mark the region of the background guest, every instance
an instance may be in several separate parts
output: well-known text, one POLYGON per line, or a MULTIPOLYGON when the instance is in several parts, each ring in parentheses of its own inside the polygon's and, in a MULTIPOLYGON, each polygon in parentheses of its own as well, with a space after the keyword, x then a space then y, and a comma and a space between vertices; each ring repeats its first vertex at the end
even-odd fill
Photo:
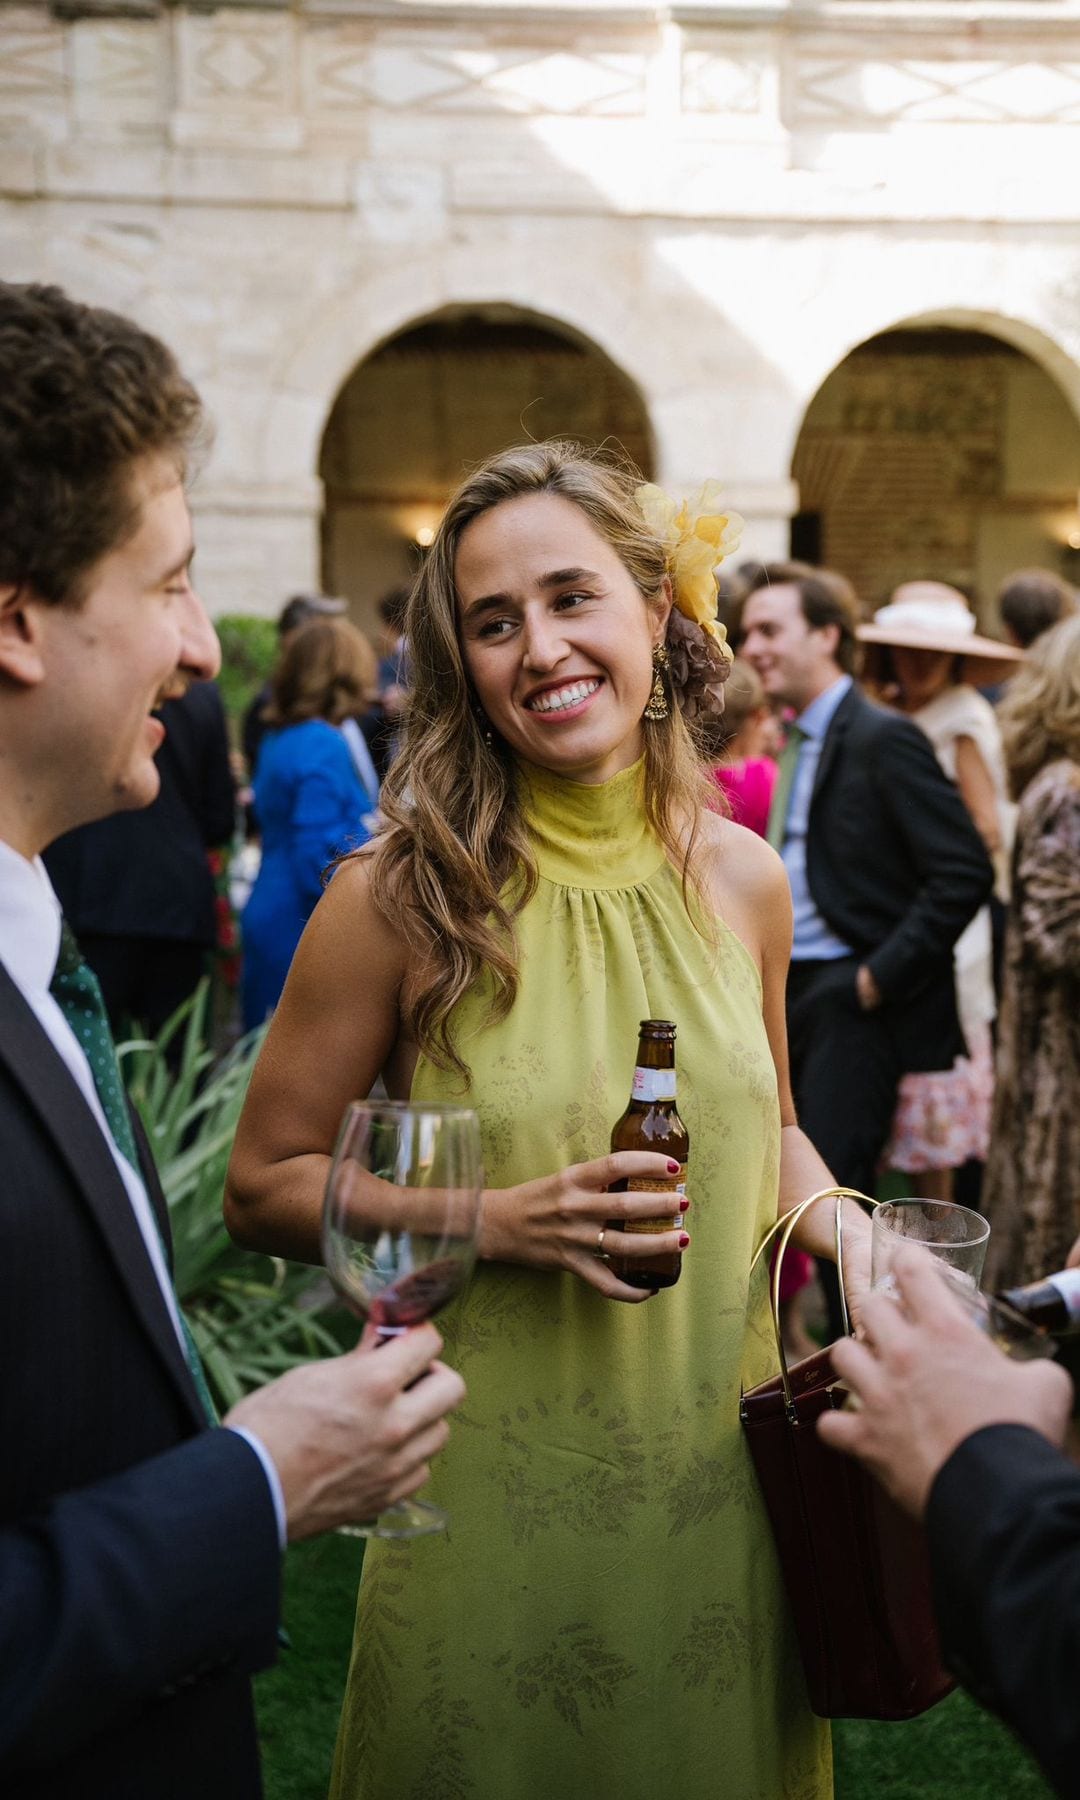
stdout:
MULTIPOLYGON (((296 594, 284 603, 277 622, 279 660, 292 638, 305 624, 318 617, 341 617, 347 613, 347 603, 341 598, 317 594, 296 594)), ((272 676, 263 684, 246 709, 242 725, 242 743, 249 780, 253 780, 260 746, 267 729, 265 714, 272 697, 272 676)))
MULTIPOLYGON (((726 683, 724 712, 710 729, 721 759, 712 770, 714 779, 726 795, 733 819, 764 838, 766 834, 769 810, 777 776, 776 756, 780 746, 780 731, 776 716, 766 701, 761 680, 750 664, 736 657, 726 683)), ((804 1322, 799 1298, 813 1278, 813 1259, 803 1251, 789 1245, 782 1270, 780 1296, 781 1325, 788 1359, 797 1361, 818 1349, 804 1322)))
POLYGON ((385 774, 398 745, 402 716, 409 684, 407 647, 404 630, 406 613, 411 589, 410 585, 402 585, 389 591, 378 601, 379 626, 377 636, 378 665, 377 670, 378 701, 363 725, 380 779, 385 774))
MULTIPOLYGON (((941 769, 925 736, 911 722, 870 703, 853 683, 858 605, 849 584, 833 573, 793 563, 769 566, 743 608, 743 655, 756 668, 770 702, 791 706, 797 715, 783 754, 769 822, 769 839, 781 849, 794 900, 794 945, 786 996, 793 1089, 800 1122, 841 1182, 871 1193, 890 1128, 900 1076, 909 1071, 948 1068, 963 1048, 952 977, 952 946, 992 889, 993 869, 962 801, 941 769)), ((842 1329, 834 1270, 821 1268, 834 1336, 842 1329)))
MULTIPOLYGON (((976 634, 976 620, 961 592, 935 581, 904 583, 858 634, 864 646, 864 676, 868 685, 924 730, 946 775, 954 782, 995 865, 995 890, 1002 903, 1007 895, 1007 866, 1012 827, 999 729, 992 706, 972 685, 1016 665, 1019 651, 976 634)), ((897 1110, 883 1160, 888 1167, 919 1175, 919 1191, 928 1198, 951 1199, 954 1171, 967 1163, 983 1164, 988 1147, 993 1081, 991 1025, 996 1010, 991 913, 985 906, 966 927, 954 949, 958 1007, 966 1048, 949 1069, 906 1074, 899 1085, 897 1110)))
POLYGON ((1027 649, 1040 635, 1078 610, 1077 592, 1056 572, 1039 568, 1016 571, 1007 577, 997 596, 997 605, 1008 641, 1022 649, 1027 649))
POLYGON ((372 803, 339 724, 364 708, 375 688, 375 654, 364 635, 344 618, 318 618, 301 628, 288 643, 273 676, 271 700, 266 712, 267 735, 260 747, 255 779, 255 802, 263 837, 262 861, 242 919, 244 958, 242 993, 245 1030, 261 1023, 277 1003, 299 938, 322 889, 324 872, 337 854, 365 843, 370 834, 365 821, 372 803))
MULTIPOLYGON (((117 813, 64 834, 46 851, 45 862, 69 924, 100 983, 113 1031, 135 1022, 153 1037, 196 987, 216 941, 215 889, 207 851, 229 844, 235 829, 235 800, 224 711, 216 684, 201 680, 157 710, 166 734, 155 759, 159 782, 157 798, 143 810, 117 813)), ((178 1058, 182 1043, 175 1037, 171 1049, 178 1058)))
POLYGON ((995 1287, 1028 1282, 1063 1266, 1080 1229, 1080 615, 1074 615, 1035 640, 999 711, 1012 793, 1018 798, 1012 893, 1006 935, 1005 980, 999 1025, 992 1135, 982 1199, 992 1226, 985 1281, 995 1287))
POLYGON ((777 773, 776 755, 779 750, 779 733, 774 714, 767 703, 761 681, 755 670, 741 658, 735 660, 725 688, 725 709, 716 729, 720 757, 713 771, 714 778, 727 797, 733 819, 764 837, 777 773))

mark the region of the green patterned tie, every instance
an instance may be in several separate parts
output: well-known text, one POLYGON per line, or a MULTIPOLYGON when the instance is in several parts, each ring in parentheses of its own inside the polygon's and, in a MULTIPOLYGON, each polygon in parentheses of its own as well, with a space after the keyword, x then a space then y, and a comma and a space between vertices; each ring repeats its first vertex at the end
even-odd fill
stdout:
MULTIPOLYGON (((109 1023, 98 979, 82 956, 75 938, 65 920, 62 925, 59 956, 50 989, 87 1058, 96 1089, 114 1143, 135 1172, 139 1170, 137 1149, 109 1023)), ((201 1360, 183 1312, 178 1306, 186 1359, 195 1385, 209 1421, 217 1423, 216 1410, 208 1388, 201 1360)))
POLYGON ((806 740, 806 735, 797 725, 792 725, 779 759, 777 780, 770 807, 767 831, 767 841, 778 852, 782 850, 785 835, 792 788, 802 745, 806 740))

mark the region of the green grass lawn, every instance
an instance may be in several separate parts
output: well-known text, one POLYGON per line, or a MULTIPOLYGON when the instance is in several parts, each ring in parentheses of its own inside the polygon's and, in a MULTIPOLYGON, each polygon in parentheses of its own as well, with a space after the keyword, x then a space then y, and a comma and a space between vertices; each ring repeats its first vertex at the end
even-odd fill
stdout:
POLYGON ((325 1800, 338 1716, 345 1683, 363 1550, 362 1540, 330 1535, 291 1548, 285 1559, 283 1619, 292 1645, 281 1652, 277 1666, 258 1678, 255 1685, 263 1757, 266 1800, 325 1800))
MULTIPOLYGON (((265 1767, 266 1800, 325 1800, 339 1707, 347 1666, 363 1544, 356 1540, 330 1536, 290 1550, 285 1566, 285 1622, 294 1646, 283 1653, 278 1667, 259 1678, 256 1688, 265 1767)), ((899 1725, 844 1721, 834 1727, 837 1800, 925 1800, 1046 1800, 1050 1792, 1023 1751, 1001 1725, 959 1692, 923 1718, 899 1725)))

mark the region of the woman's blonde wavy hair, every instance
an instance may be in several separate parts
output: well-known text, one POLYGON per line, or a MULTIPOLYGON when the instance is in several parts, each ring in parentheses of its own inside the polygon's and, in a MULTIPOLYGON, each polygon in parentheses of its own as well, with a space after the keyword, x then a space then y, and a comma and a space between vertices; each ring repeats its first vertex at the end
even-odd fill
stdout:
MULTIPOLYGON (((513 755, 487 724, 469 679, 461 644, 454 567, 460 538, 469 524, 496 505, 528 494, 553 493, 576 504, 620 558, 648 606, 658 605, 667 568, 664 548, 648 529, 633 497, 641 476, 611 457, 559 440, 507 449, 473 471, 450 501, 410 598, 405 628, 409 654, 410 692, 402 746, 385 780, 380 804, 387 824, 369 852, 375 902, 416 951, 419 973, 405 1003, 405 1019, 423 1053, 438 1066, 469 1076, 449 1029, 460 999, 482 979, 489 987, 492 1021, 505 1016, 514 1002, 519 977, 513 920, 535 890, 537 872, 518 792, 513 755)), ((671 696, 667 719, 644 723, 646 815, 683 877, 684 899, 691 908, 692 855, 708 787, 688 728, 671 696)))
POLYGON ((1036 638, 1027 651, 1026 660, 1008 686, 998 710, 1011 791, 1016 800, 1045 764, 1064 757, 1080 764, 1080 614, 1076 614, 1036 638))

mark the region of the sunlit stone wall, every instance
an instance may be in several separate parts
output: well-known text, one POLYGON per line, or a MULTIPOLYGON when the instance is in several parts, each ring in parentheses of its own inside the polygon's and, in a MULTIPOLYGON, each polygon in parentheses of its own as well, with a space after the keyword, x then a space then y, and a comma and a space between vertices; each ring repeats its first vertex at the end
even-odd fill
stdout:
POLYGON ((81 296, 132 312, 172 342, 210 400, 218 436, 198 489, 201 583, 214 608, 275 611, 283 591, 319 579, 320 441, 336 395, 358 362, 403 326, 445 306, 492 301, 550 319, 593 341, 636 385, 648 411, 660 477, 677 485, 720 473, 749 521, 748 549, 781 552, 798 498, 790 467, 802 420, 818 387, 853 346, 896 323, 928 320, 986 327, 1033 356, 1080 409, 1080 0, 840 0, 646 6, 337 0, 202 8, 77 3, 58 8, 0 5, 0 234, 6 275, 59 280, 81 296))

